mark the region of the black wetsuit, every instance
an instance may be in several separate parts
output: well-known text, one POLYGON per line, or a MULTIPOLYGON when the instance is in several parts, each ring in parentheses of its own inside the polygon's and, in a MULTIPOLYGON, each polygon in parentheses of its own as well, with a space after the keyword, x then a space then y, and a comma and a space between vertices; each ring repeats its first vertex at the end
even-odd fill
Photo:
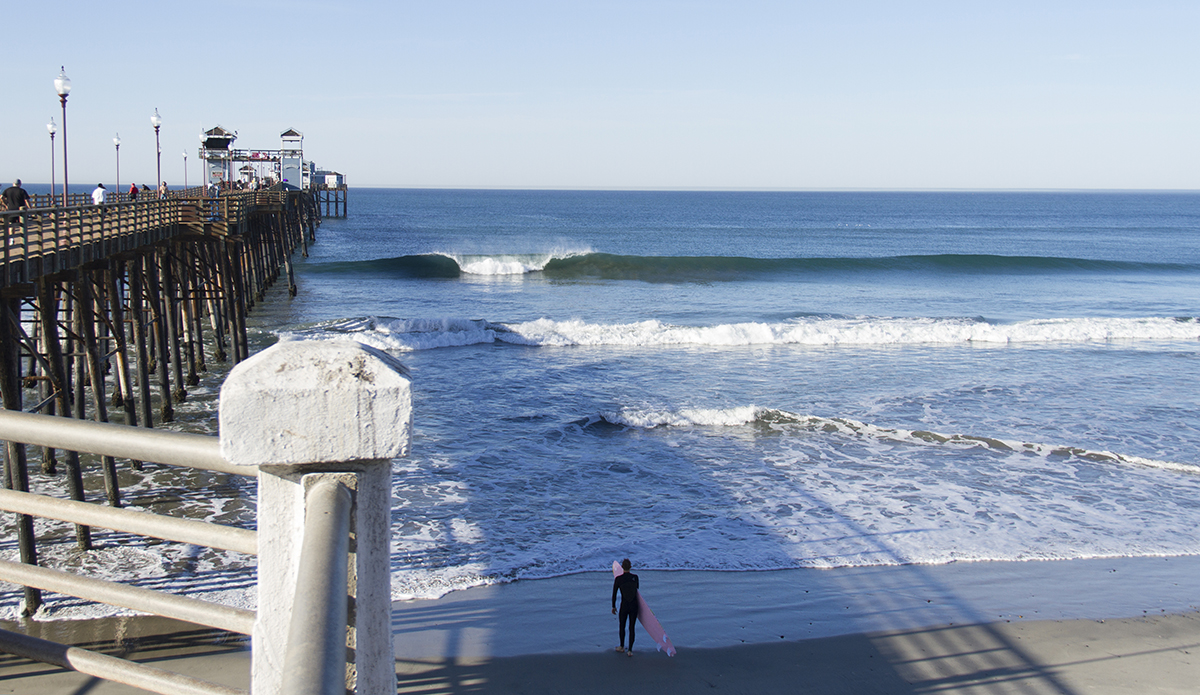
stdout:
POLYGON ((621 603, 619 613, 619 634, 621 646, 625 644, 625 625, 627 619, 629 624, 629 649, 632 650, 635 636, 634 627, 639 612, 638 593, 639 580, 637 575, 627 571, 614 579, 612 598, 612 603, 614 610, 616 606, 616 598, 619 590, 621 597, 621 603))

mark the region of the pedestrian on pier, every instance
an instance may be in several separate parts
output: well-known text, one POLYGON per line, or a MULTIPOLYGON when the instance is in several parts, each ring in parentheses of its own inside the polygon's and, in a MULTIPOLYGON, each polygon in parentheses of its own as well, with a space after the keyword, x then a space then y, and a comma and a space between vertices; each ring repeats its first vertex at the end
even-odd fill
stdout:
POLYGON ((158 197, 161 199, 166 198, 168 195, 169 189, 166 182, 162 181, 158 189, 158 197))
POLYGON ((131 185, 128 193, 130 202, 136 201, 139 191, 137 184, 133 183, 131 185))
POLYGON ((107 198, 107 191, 103 184, 99 183, 92 193, 93 204, 100 207, 100 213, 102 219, 105 214, 105 205, 107 198))
POLYGON ((20 179, 16 179, 13 185, 0 193, 0 210, 7 210, 16 211, 33 207, 31 198, 27 192, 21 187, 22 183, 20 179))

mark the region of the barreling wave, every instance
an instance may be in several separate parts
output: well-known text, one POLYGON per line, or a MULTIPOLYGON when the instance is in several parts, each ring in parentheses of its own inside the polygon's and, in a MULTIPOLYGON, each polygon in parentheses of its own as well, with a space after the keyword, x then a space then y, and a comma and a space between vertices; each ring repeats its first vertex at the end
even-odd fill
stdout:
POLYGON ((588 250, 558 250, 541 254, 501 254, 467 255, 448 253, 432 253, 363 261, 314 264, 307 266, 307 272, 346 274, 364 274, 411 278, 456 278, 464 276, 517 276, 535 274, 558 280, 586 279, 629 280, 652 282, 699 282, 765 279, 828 274, 902 272, 956 274, 995 274, 1010 275, 1086 273, 1122 274, 1129 273, 1200 273, 1200 264, 1154 263, 1050 257, 950 254, 847 258, 761 258, 714 256, 645 256, 599 253, 588 250))
POLYGON ((1075 458, 1101 463, 1111 463, 1149 467, 1200 475, 1200 465, 1160 460, 1077 447, 1030 442, 966 434, 946 434, 925 430, 913 430, 883 427, 846 418, 829 418, 753 406, 744 406, 726 409, 649 410, 628 408, 604 413, 575 423, 586 427, 601 423, 636 429, 651 429, 663 427, 727 427, 750 426, 778 430, 797 429, 801 431, 857 437, 916 445, 961 448, 982 448, 1002 454, 1015 453, 1042 457, 1075 458))
POLYGON ((464 276, 519 276, 543 271, 548 265, 579 256, 594 255, 588 250, 557 250, 545 253, 474 255, 450 253, 430 253, 362 261, 313 264, 307 267, 312 272, 329 274, 389 276, 420 279, 429 278, 458 278, 464 276))
POLYGON ((324 323, 294 333, 282 334, 282 338, 330 339, 349 338, 386 350, 409 351, 494 343, 547 347, 594 346, 635 347, 703 346, 713 347, 790 345, 811 346, 992 345, 1064 342, 1074 343, 1128 341, 1191 341, 1200 339, 1200 321, 1193 318, 1076 318, 1042 319, 1009 323, 991 322, 981 318, 828 317, 806 316, 780 322, 753 322, 699 326, 672 325, 655 320, 618 324, 590 323, 578 320, 558 321, 547 319, 509 324, 476 319, 400 319, 380 317, 357 318, 324 323))

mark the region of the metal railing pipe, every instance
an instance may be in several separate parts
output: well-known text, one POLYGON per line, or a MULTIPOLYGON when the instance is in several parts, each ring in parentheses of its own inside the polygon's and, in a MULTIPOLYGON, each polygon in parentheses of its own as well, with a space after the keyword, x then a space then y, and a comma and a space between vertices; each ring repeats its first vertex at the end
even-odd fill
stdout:
POLYGON ((0 580, 148 613, 240 634, 252 635, 255 617, 253 611, 98 579, 22 563, 0 560, 0 580))
POLYGON ((253 531, 206 522, 171 517, 125 508, 115 508, 4 489, 0 489, 0 509, 14 513, 60 520, 82 525, 99 527, 167 540, 223 549, 253 555, 257 554, 257 534, 253 531))
POLYGON ((0 630, 0 650, 32 660, 55 665, 99 678, 127 685, 163 695, 250 695, 246 691, 118 658, 9 631, 0 630))
POLYGON ((0 441, 10 441, 107 456, 153 462, 237 475, 256 475, 256 467, 231 465, 221 456, 219 437, 167 431, 5 410, 0 410, 0 441))
POLYGON ((316 482, 307 492, 307 510, 293 606, 305 608, 293 613, 289 628, 283 675, 283 692, 293 695, 342 695, 346 690, 346 628, 348 616, 348 579, 349 537, 352 497, 346 486, 333 478, 316 482))

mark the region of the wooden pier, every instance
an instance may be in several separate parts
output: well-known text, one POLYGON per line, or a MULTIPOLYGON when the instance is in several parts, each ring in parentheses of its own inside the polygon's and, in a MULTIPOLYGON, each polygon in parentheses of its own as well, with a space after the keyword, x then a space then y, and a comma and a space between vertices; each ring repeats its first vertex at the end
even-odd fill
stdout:
MULTIPOLYGON (((95 206, 87 196, 72 196, 65 208, 39 195, 36 209, 0 212, 4 243, 0 253, 0 396, 3 408, 100 421, 115 419, 129 425, 147 427, 174 420, 174 404, 184 401, 210 360, 239 362, 249 356, 245 316, 283 272, 290 295, 296 293, 290 257, 298 247, 305 256, 321 218, 314 191, 290 190, 233 191, 209 198, 200 187, 158 198, 95 206)), ((86 497, 79 454, 40 450, 41 473, 58 476, 61 461, 70 498, 81 501, 86 497)), ((21 491, 30 489, 25 445, 6 443, 5 487, 21 491)), ((22 563, 37 564, 31 518, 18 518, 18 536, 22 563)), ((115 460, 101 459, 105 498, 111 506, 121 506, 115 460)), ((92 545, 88 528, 76 527, 76 545, 85 551, 92 545)), ((36 589, 26 589, 26 612, 35 610, 41 601, 36 589)))
POLYGON ((347 206, 348 190, 345 183, 333 185, 314 185, 313 190, 317 206, 323 217, 347 217, 347 206))

